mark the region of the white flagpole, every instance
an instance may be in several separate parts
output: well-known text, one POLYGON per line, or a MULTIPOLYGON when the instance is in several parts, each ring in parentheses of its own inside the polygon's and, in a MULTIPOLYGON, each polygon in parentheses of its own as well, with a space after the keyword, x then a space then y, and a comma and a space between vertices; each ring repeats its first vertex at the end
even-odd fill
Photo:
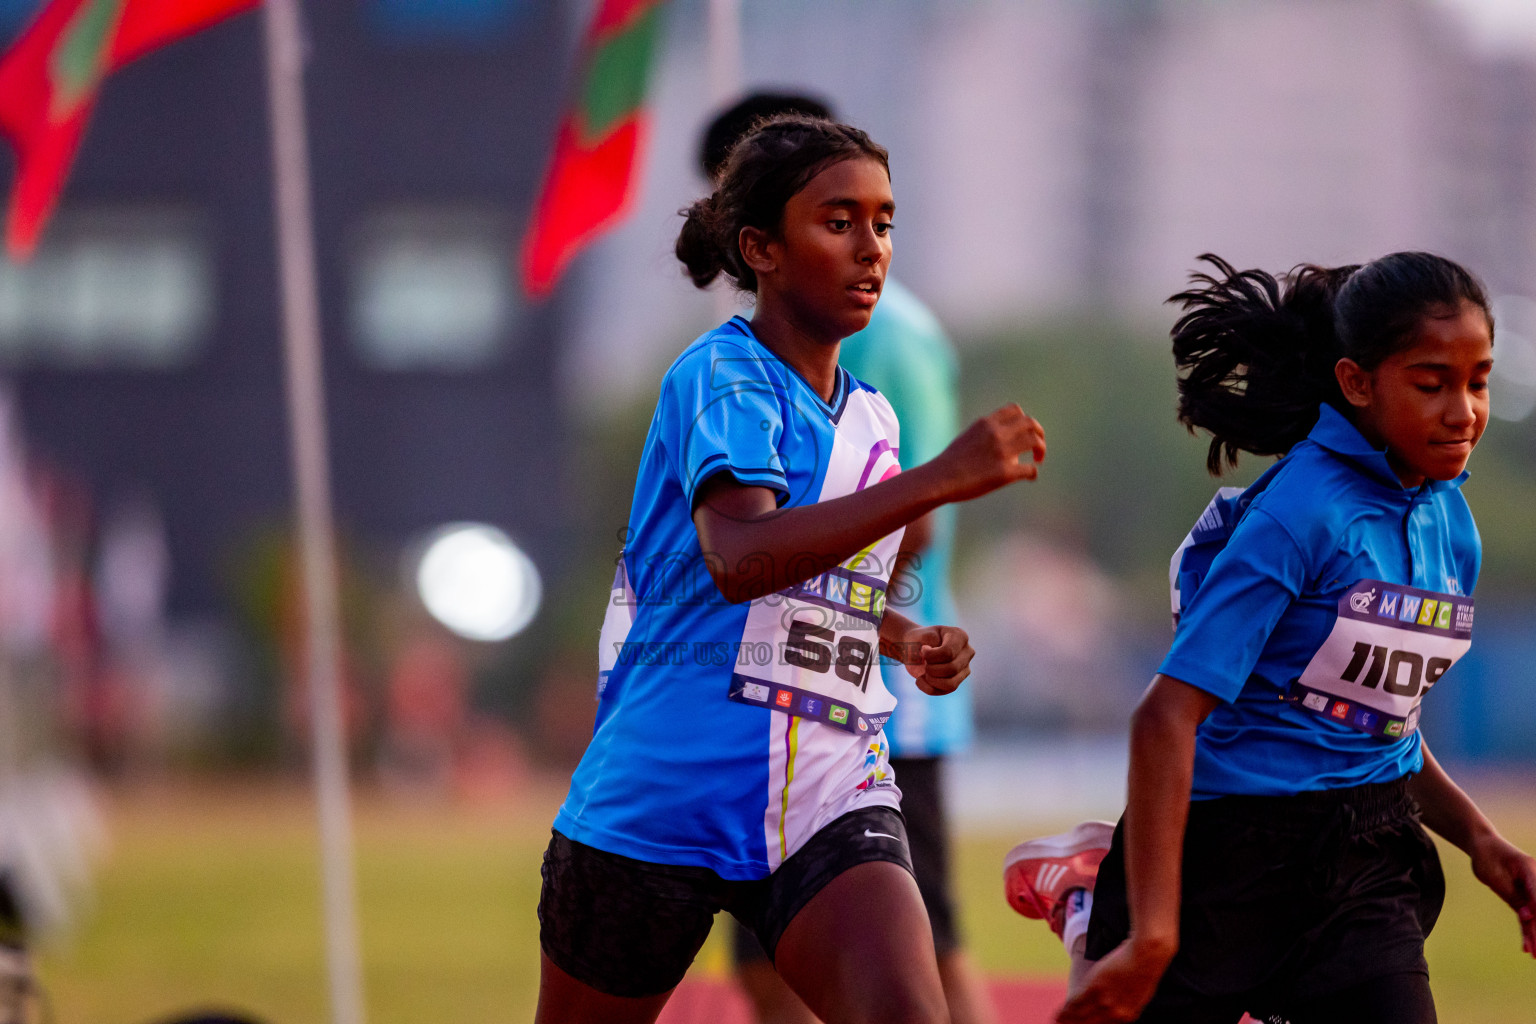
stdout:
POLYGON ((709 92, 711 106, 716 110, 735 98, 742 86, 742 40, 740 0, 709 0, 707 17, 709 92))
MULTIPOLYGON (((742 68, 743 62, 740 0, 708 0, 707 17, 707 52, 709 111, 707 116, 712 117, 737 98, 742 86, 742 68)), ((713 286, 713 300, 716 316, 722 320, 732 317, 741 307, 736 291, 723 276, 713 286)))
POLYGON ((305 661, 311 706, 312 765, 319 817, 326 949, 333 1024, 363 1024, 364 1016, 355 898, 348 770, 341 696, 339 600, 328 460, 303 79, 304 52, 298 0, 265 0, 265 29, 273 152, 274 188, 292 466, 298 510, 298 534, 306 612, 305 661))

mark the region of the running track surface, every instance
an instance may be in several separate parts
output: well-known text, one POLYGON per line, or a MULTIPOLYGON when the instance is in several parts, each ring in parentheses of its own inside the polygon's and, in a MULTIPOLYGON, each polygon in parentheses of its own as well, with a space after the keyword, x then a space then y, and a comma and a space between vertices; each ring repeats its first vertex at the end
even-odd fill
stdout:
MULTIPOLYGON (((747 1002, 730 980, 687 979, 677 989, 661 1015, 658 1024, 753 1024, 747 1002)), ((993 979, 989 984, 997 1014, 997 1024, 1048 1024, 1065 997, 1065 983, 1057 980, 993 979)))
MULTIPOLYGON (((661 1014, 658 1024, 753 1024, 747 1002, 735 985, 729 980, 689 978, 680 985, 661 1014)), ((988 983, 996 1012, 996 1024, 1050 1024, 1054 1011, 1064 1002, 1065 982, 1056 980, 992 979, 988 983)), ((1255 1024, 1250 1018, 1244 1017, 1241 1024, 1255 1024)))

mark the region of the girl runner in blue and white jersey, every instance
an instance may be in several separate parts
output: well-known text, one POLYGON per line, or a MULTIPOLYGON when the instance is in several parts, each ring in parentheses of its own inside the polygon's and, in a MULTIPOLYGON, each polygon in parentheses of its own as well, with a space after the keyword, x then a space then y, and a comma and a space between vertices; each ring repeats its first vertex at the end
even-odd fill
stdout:
POLYGON ((723 273, 756 297, 752 321, 736 317, 693 342, 667 371, 639 467, 626 544, 603 634, 597 726, 558 816, 543 868, 539 1021, 653 1021, 702 944, 716 912, 726 908, 756 934, 788 983, 823 1021, 945 1021, 947 1014, 927 918, 913 877, 882 725, 896 703, 882 683, 877 654, 899 657, 928 693, 950 692, 966 677, 972 652, 963 630, 915 623, 886 607, 885 592, 906 524, 940 506, 1034 477, 1046 450, 1040 426, 1013 405, 975 422, 934 460, 901 473, 897 422, 885 398, 838 367, 839 341, 867 325, 889 268, 893 206, 886 152, 857 129, 816 118, 786 117, 766 122, 737 144, 711 195, 688 209, 676 252, 700 288, 723 273))
POLYGON ((1173 299, 1186 311, 1173 330, 1182 423, 1212 433, 1208 466, 1215 473, 1241 451, 1284 457, 1241 495, 1219 494, 1174 559, 1176 630, 1173 646, 1132 717, 1128 806, 1098 873, 1085 945, 1092 967, 1057 1019, 1065 1023, 1127 1021, 1231 1024, 1243 1015, 1298 1024, 1431 1024, 1436 1018, 1423 949, 1444 897, 1444 879, 1425 825, 1469 854, 1475 875, 1517 910, 1526 951, 1536 953, 1536 861, 1507 842, 1437 762, 1417 728, 1420 703, 1470 644, 1481 542, 1459 485, 1487 420, 1493 326, 1483 288, 1462 266, 1426 253, 1395 253, 1362 266, 1300 268, 1283 280, 1206 257, 1216 270, 1173 299))

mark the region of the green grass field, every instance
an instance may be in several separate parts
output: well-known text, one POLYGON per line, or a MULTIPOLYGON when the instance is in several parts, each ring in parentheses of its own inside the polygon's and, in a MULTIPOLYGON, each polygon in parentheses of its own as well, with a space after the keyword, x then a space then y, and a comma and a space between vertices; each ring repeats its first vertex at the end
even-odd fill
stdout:
MULTIPOLYGON (((117 792, 105 798, 113 845, 90 906, 73 933, 52 944, 42 956, 42 973, 60 1024, 143 1024, 191 1007, 239 1008, 277 1024, 305 1024, 327 1020, 313 816, 305 790, 297 784, 117 792)), ((548 783, 531 785, 514 800, 491 804, 413 803, 363 794, 356 809, 359 895, 369 1020, 374 1024, 507 1022, 531 1019, 537 976, 536 906, 539 858, 561 789, 548 783)), ((1513 915, 1473 880, 1459 851, 1444 850, 1450 897, 1429 949, 1441 1020, 1447 1024, 1531 1024, 1536 1021, 1536 963, 1521 954, 1513 915)), ((962 900, 973 953, 989 974, 1059 975, 1065 971, 1060 946, 1041 925, 1017 918, 1001 901, 998 865, 1017 835, 967 835, 957 851, 962 900)), ((1481 795, 1508 836, 1536 850, 1536 790, 1505 790, 1481 795)), ((725 956, 713 938, 694 970, 723 972, 725 956)), ((1033 834, 1066 823, 1044 821, 1020 828, 1033 834)))

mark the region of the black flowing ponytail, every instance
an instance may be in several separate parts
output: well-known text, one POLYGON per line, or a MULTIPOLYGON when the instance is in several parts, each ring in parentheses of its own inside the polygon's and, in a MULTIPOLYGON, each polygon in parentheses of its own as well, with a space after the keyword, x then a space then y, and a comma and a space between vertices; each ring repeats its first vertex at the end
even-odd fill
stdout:
POLYGON ((1340 355, 1334 328, 1333 302, 1341 284, 1357 267, 1326 268, 1304 264, 1282 279, 1260 270, 1240 270, 1209 252, 1199 257, 1216 271, 1191 275, 1195 286, 1168 299, 1186 310, 1171 332, 1175 362, 1180 375, 1178 417, 1192 432, 1201 427, 1212 435, 1206 468, 1219 476, 1224 464, 1235 467, 1240 450, 1259 455, 1281 455, 1306 436, 1315 422, 1320 402, 1341 402, 1333 368, 1340 355))
POLYGON ((1212 435, 1206 465, 1213 476, 1237 464, 1239 451, 1268 456, 1282 455, 1309 434, 1325 401, 1352 418, 1354 414, 1339 390, 1334 368, 1346 356, 1368 370, 1412 342, 1425 316, 1456 315, 1463 303, 1473 303, 1493 323, 1485 291, 1475 277, 1453 261, 1429 253, 1401 251, 1365 264, 1331 268, 1305 264, 1278 278, 1262 270, 1240 270, 1209 252, 1201 257, 1215 272, 1191 274, 1194 286, 1169 298, 1185 311, 1170 333, 1179 376, 1178 418, 1192 433, 1201 428, 1212 435))

